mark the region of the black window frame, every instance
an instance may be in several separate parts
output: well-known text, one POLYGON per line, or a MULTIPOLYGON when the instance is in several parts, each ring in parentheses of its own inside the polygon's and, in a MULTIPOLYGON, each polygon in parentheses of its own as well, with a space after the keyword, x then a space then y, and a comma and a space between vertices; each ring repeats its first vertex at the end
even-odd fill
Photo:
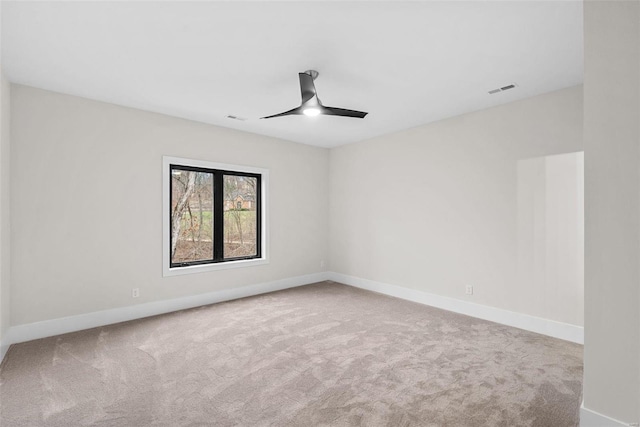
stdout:
POLYGON ((262 259, 262 174, 256 173, 191 166, 181 164, 169 163, 169 219, 172 215, 173 189, 173 171, 176 170, 209 173, 213 175, 212 185, 213 203, 213 214, 212 259, 173 263, 171 249, 173 241, 172 236, 172 220, 169 221, 169 268, 176 268, 202 265, 219 264, 243 260, 262 259), (255 200, 256 208, 256 254, 249 256, 224 258, 224 176, 243 176, 257 179, 255 200))

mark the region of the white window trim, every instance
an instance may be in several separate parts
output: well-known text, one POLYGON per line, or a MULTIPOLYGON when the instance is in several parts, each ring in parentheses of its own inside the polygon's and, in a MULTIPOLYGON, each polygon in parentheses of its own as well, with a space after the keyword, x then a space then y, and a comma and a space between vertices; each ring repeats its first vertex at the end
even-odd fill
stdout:
POLYGON ((163 199, 162 203, 163 219, 163 277, 222 270, 268 264, 269 243, 268 238, 268 205, 269 169, 248 166, 227 164, 175 157, 163 156, 163 199), (171 175, 170 168, 171 164, 251 173, 261 174, 261 257, 253 259, 222 262, 213 264, 194 265, 181 267, 170 267, 170 234, 169 230, 170 224, 170 196, 169 192, 171 175))

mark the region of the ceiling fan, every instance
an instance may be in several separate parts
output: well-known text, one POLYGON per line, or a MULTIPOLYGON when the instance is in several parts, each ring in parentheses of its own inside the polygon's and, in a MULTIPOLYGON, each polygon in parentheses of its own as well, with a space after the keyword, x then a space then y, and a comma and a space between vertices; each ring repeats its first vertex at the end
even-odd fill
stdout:
POLYGON ((305 115, 309 116, 326 115, 360 118, 364 118, 368 113, 364 112, 340 108, 323 106, 318 96, 313 81, 318 77, 319 73, 314 70, 308 70, 299 74, 302 101, 300 106, 296 108, 277 114, 260 118, 265 119, 290 115, 305 115))

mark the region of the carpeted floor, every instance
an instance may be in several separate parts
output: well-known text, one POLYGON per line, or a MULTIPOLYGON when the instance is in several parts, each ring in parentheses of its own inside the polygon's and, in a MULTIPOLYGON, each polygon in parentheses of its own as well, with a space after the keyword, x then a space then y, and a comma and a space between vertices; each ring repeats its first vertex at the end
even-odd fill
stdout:
POLYGON ((544 336, 329 282, 323 283, 15 345, 11 347, 0 370, 0 426, 24 426, 415 426, 577 426, 582 384, 582 346, 544 336))

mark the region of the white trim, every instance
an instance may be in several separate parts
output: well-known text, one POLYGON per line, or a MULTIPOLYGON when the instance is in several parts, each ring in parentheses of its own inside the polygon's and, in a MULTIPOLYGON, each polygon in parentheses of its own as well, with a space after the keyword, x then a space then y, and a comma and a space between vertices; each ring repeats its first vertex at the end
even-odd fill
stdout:
MULTIPOLYGON (((236 268, 249 267, 267 264, 270 262, 264 257, 256 259, 252 259, 232 261, 213 264, 194 265, 176 268, 168 268, 168 261, 163 266, 163 276, 166 277, 188 274, 222 270, 236 268)), ((168 251, 166 256, 168 259, 168 251)))
POLYGON ((546 335, 581 344, 584 344, 584 331, 583 327, 541 318, 497 308, 441 296, 403 287, 333 272, 328 272, 329 280, 419 303, 470 316, 546 335))
POLYGON ((548 320, 500 309, 427 293, 420 291, 332 272, 320 272, 311 274, 197 295, 124 307, 10 327, 0 345, 0 362, 11 344, 87 329, 210 304, 291 288, 328 280, 439 308, 535 332, 578 343, 583 343, 583 327, 548 320))
POLYGON ((269 250, 268 213, 269 169, 240 165, 235 165, 167 156, 163 156, 163 192, 162 203, 163 225, 163 256, 162 265, 164 277, 221 270, 233 268, 257 266, 270 263, 268 256, 269 250), (172 164, 240 172, 252 173, 261 175, 261 253, 261 258, 257 259, 231 261, 222 263, 198 265, 175 268, 170 268, 169 252, 170 238, 169 234, 170 222, 169 206, 170 204, 169 185, 170 178, 169 167, 172 164))
POLYGON ((147 303, 95 312, 10 327, 2 345, 13 344, 107 325, 161 314, 205 305, 247 297, 280 290, 297 287, 326 280, 328 275, 324 272, 316 273, 257 284, 168 300, 147 303))
POLYGON ((621 427, 638 426, 638 423, 625 423, 589 409, 585 407, 583 402, 580 409, 580 427, 621 427))

